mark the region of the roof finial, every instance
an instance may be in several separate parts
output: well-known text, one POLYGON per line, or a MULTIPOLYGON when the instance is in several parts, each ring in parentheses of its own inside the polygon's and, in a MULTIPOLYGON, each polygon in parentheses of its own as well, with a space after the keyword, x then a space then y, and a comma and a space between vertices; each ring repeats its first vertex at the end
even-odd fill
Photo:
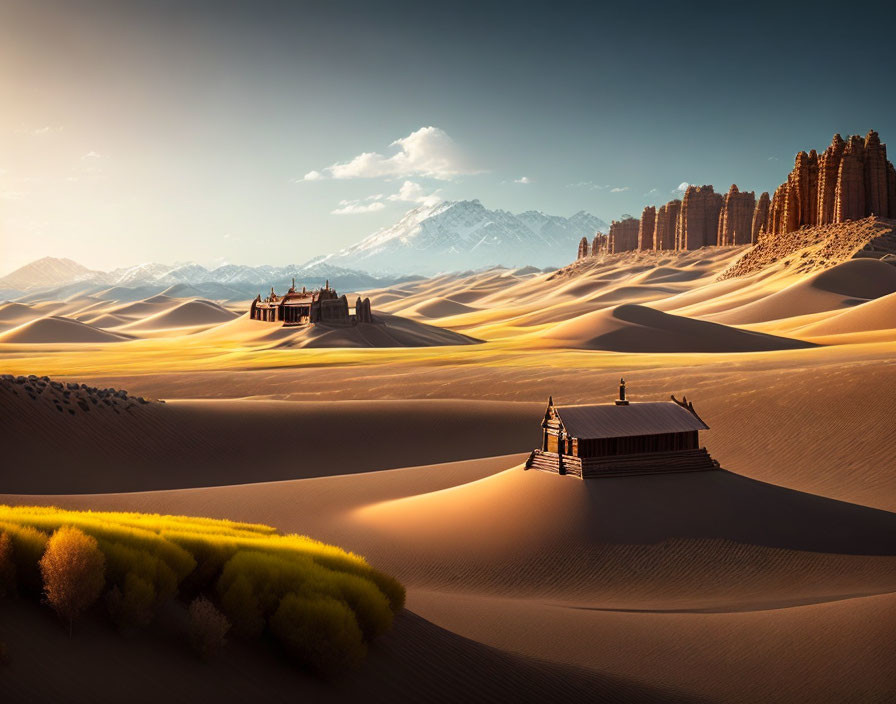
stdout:
POLYGON ((624 378, 620 378, 619 391, 619 398, 615 402, 615 404, 620 406, 629 405, 629 403, 626 397, 626 384, 624 378))

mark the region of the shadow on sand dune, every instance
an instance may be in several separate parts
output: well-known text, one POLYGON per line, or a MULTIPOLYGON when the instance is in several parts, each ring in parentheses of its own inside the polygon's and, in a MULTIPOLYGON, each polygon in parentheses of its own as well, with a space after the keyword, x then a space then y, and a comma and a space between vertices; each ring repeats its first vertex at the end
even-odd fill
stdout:
POLYGON ((606 479, 582 482, 588 497, 588 509, 595 520, 586 524, 588 536, 596 541, 615 543, 653 543, 671 538, 720 539, 763 546, 817 552, 859 555, 896 555, 896 514, 780 487, 723 470, 690 474, 606 479))

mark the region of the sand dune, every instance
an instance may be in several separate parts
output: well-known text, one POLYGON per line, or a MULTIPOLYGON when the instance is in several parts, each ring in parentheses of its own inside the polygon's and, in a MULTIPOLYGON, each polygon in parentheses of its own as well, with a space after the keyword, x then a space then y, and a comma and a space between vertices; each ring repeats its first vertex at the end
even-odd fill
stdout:
POLYGON ((178 304, 178 300, 159 294, 149 298, 109 308, 106 312, 121 316, 135 319, 152 315, 178 304))
POLYGON ((112 314, 101 314, 94 317, 88 317, 81 321, 94 327, 105 328, 114 328, 129 324, 128 323, 128 319, 112 314))
POLYGON ((73 320, 62 317, 51 316, 37 319, 25 323, 0 334, 0 342, 5 343, 26 344, 37 343, 41 344, 50 343, 95 343, 118 342, 132 339, 128 335, 113 333, 73 320))
POLYGON ((752 303, 707 317, 717 322, 743 324, 762 322, 830 310, 839 310, 896 292, 896 267, 875 259, 854 259, 797 281, 784 289, 752 303))
POLYGON ((863 332, 873 330, 883 330, 896 328, 896 293, 892 293, 863 304, 853 307, 819 322, 798 329, 799 334, 809 336, 838 335, 842 334, 863 332))
POLYGON ((21 303, 13 302, 8 302, 0 306, 0 322, 9 323, 23 321, 35 317, 36 313, 30 306, 21 303))
POLYGON ((88 412, 75 411, 61 422, 53 405, 5 394, 0 405, 0 434, 9 466, 17 467, 16 474, 3 476, 1 490, 29 493, 116 491, 230 484, 366 471, 526 451, 534 445, 538 428, 531 422, 534 406, 527 404, 505 407, 473 402, 335 402, 323 404, 300 404, 271 401, 184 401, 142 406, 121 412, 94 407, 88 412), (55 432, 38 443, 17 443, 16 438, 33 434, 52 422, 55 432), (484 425, 490 429, 488 434, 476 433, 484 425))
POLYGON ((581 349, 602 349, 623 352, 745 352, 803 348, 811 345, 805 342, 753 332, 668 314, 643 306, 628 304, 609 310, 600 310, 557 325, 539 336, 556 345, 581 349))
POLYGON ((449 298, 444 298, 438 297, 416 305, 410 308, 402 309, 405 315, 412 314, 423 317, 430 318, 442 318, 469 312, 477 310, 470 306, 460 303, 449 298))
MULTIPOLYGON (((231 320, 239 316, 217 304, 206 300, 196 299, 181 303, 123 326, 121 329, 152 330, 197 326, 212 325, 231 320)), ((159 296, 155 299, 148 299, 146 303, 168 302, 167 296, 159 296)))

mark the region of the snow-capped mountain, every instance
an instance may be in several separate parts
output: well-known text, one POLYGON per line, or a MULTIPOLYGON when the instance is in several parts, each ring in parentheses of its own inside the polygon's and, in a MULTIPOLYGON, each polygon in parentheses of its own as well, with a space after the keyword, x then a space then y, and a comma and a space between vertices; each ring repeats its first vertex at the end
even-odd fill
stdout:
POLYGON ((488 210, 477 200, 424 205, 410 211, 396 224, 379 230, 359 242, 332 255, 318 259, 320 263, 353 267, 380 274, 431 274, 503 265, 510 267, 533 265, 540 267, 560 266, 568 262, 582 236, 592 238, 596 231, 607 226, 601 219, 582 211, 568 218, 531 211, 515 214, 502 210, 488 210))
POLYGON ((515 214, 502 210, 488 210, 477 200, 426 204, 406 213, 401 220, 334 254, 316 258, 301 265, 275 266, 251 266, 227 264, 210 269, 189 261, 170 264, 146 263, 105 272, 91 270, 71 260, 48 257, 37 260, 0 279, 0 293, 5 297, 51 291, 66 296, 84 292, 99 293, 113 288, 116 296, 127 295, 124 289, 158 292, 181 285, 201 291, 207 297, 236 299, 252 296, 273 286, 278 291, 288 287, 293 277, 302 285, 320 286, 328 279, 336 288, 349 292, 389 285, 404 276, 480 269, 493 266, 519 267, 533 265, 540 268, 561 266, 569 262, 581 237, 590 237, 607 224, 582 210, 569 218, 532 211, 515 214))
POLYGON ((53 292, 54 296, 63 297, 87 292, 99 294, 109 291, 117 299, 128 296, 128 290, 150 295, 167 290, 199 291, 204 297, 223 299, 240 299, 253 296, 272 287, 279 291, 289 287, 294 276, 297 282, 310 287, 320 286, 327 280, 340 290, 353 291, 388 285, 395 281, 395 277, 379 278, 363 272, 333 265, 317 263, 308 266, 292 265, 279 267, 263 266, 223 265, 210 270, 195 263, 177 263, 170 265, 150 263, 104 272, 91 270, 71 260, 48 257, 29 264, 0 279, 0 291, 6 297, 14 297, 17 293, 42 294, 53 292))
POLYGON ((76 262, 66 258, 45 257, 28 264, 0 279, 0 289, 25 290, 34 288, 55 286, 83 281, 88 282, 93 281, 102 276, 102 272, 93 271, 76 262))

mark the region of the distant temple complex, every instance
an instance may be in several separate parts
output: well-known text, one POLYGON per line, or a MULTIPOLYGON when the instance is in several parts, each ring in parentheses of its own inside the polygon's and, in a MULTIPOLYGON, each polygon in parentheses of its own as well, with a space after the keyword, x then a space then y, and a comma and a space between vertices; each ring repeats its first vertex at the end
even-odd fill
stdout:
POLYGON ((309 292, 303 285, 301 291, 296 291, 294 278, 292 286, 284 295, 278 296, 272 287, 270 294, 262 300, 260 293, 252 302, 250 309, 250 318, 258 321, 280 323, 284 326, 302 326, 316 323, 347 324, 362 322, 373 322, 369 298, 358 298, 353 311, 349 307, 346 295, 339 296, 327 281, 324 287, 309 292))
POLYGON ((556 406, 551 396, 542 424, 542 446, 531 453, 525 468, 575 476, 584 479, 602 477, 711 470, 720 466, 699 443, 699 432, 709 429, 686 399, 663 402, 631 403, 626 399, 625 381, 620 379, 619 398, 613 403, 588 405, 556 406))

